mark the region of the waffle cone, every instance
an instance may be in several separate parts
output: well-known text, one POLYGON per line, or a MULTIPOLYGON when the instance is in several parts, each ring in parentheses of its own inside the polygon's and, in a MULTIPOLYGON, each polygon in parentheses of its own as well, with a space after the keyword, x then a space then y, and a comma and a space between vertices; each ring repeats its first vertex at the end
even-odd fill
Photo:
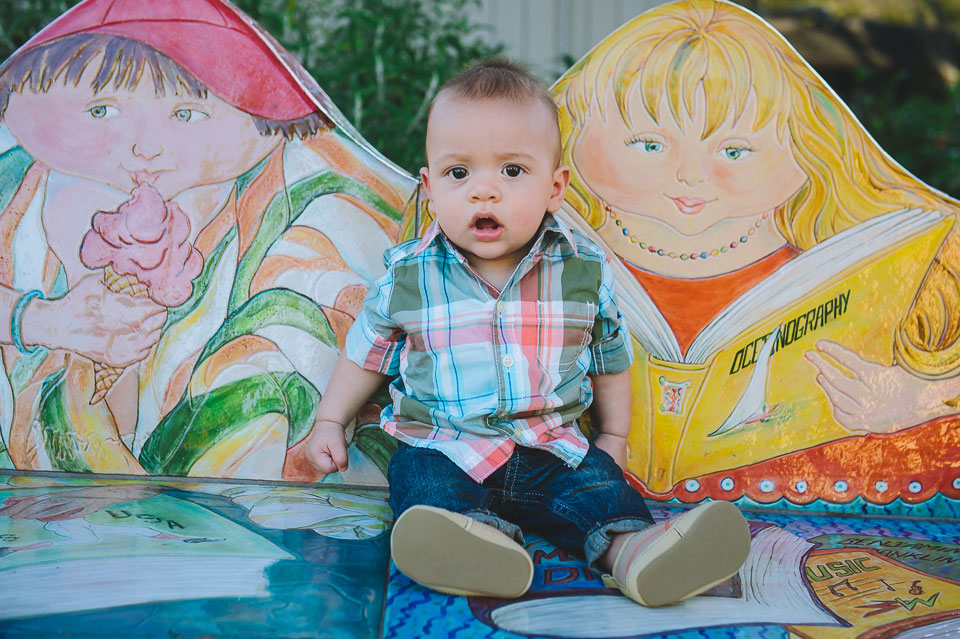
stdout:
MULTIPOLYGON (((102 280, 105 286, 112 292, 125 294, 135 298, 149 297, 149 288, 134 275, 121 275, 114 270, 109 263, 103 270, 103 276, 102 280)), ((122 374, 124 369, 110 366, 100 362, 94 362, 95 387, 90 400, 91 405, 96 404, 103 400, 109 390, 122 374)))

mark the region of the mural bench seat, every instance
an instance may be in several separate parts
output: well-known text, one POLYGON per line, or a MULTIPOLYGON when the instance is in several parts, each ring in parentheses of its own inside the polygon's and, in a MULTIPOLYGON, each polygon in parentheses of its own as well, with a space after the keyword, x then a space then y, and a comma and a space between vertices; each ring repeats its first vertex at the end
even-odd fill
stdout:
POLYGON ((0 332, 0 571, 10 591, 0 604, 3 637, 106 636, 105 627, 130 636, 451 637, 945 637, 960 634, 960 524, 960 245, 955 228, 959 202, 914 178, 880 148, 839 97, 775 30, 756 15, 723 0, 680 0, 649 11, 615 30, 553 84, 571 185, 559 218, 606 249, 617 276, 617 299, 633 339, 633 410, 626 475, 660 518, 709 499, 733 501, 748 514, 754 546, 738 576, 676 607, 652 610, 612 595, 581 561, 532 536, 527 542, 537 570, 528 596, 512 601, 446 596, 421 588, 390 567, 386 470, 397 442, 378 427, 387 389, 377 394, 348 428, 349 470, 324 476, 307 461, 303 448, 334 365, 371 284, 383 273, 383 251, 422 232, 432 219, 415 178, 382 155, 347 121, 318 84, 270 34, 228 2, 152 3, 129 0, 85 0, 37 33, 0 67, 0 315, 10 320, 0 332))

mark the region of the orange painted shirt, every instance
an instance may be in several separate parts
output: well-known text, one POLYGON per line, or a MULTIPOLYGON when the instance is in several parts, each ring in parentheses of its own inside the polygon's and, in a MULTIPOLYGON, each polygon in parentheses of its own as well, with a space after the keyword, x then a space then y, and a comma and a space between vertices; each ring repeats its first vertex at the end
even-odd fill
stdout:
POLYGON ((800 254, 800 249, 787 245, 755 263, 733 272, 711 277, 690 279, 678 279, 651 273, 627 262, 623 262, 645 290, 672 328, 684 353, 701 330, 728 305, 791 259, 800 254))

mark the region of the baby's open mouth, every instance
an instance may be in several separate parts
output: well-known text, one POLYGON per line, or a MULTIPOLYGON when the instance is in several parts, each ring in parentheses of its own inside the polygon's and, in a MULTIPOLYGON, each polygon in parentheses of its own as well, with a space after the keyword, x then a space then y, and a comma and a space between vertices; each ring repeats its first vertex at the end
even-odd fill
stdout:
POLYGON ((490 217, 479 217, 475 222, 473 226, 479 230, 495 230, 500 227, 499 223, 494 219, 490 217))
POLYGON ((494 242, 500 239, 504 232, 504 228, 493 215, 478 214, 472 219, 471 233, 476 240, 483 242, 494 242))

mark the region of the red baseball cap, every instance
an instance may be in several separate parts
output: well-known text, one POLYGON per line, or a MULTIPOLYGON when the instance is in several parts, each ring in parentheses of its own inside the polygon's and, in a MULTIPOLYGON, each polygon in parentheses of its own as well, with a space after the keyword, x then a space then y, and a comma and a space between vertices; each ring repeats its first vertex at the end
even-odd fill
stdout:
POLYGON ((66 36, 83 33, 119 35, 143 42, 181 65, 218 96, 235 107, 252 115, 279 121, 294 120, 318 111, 331 127, 340 114, 313 79, 277 42, 251 19, 231 4, 221 0, 86 0, 63 14, 29 40, 20 51, 66 36))

